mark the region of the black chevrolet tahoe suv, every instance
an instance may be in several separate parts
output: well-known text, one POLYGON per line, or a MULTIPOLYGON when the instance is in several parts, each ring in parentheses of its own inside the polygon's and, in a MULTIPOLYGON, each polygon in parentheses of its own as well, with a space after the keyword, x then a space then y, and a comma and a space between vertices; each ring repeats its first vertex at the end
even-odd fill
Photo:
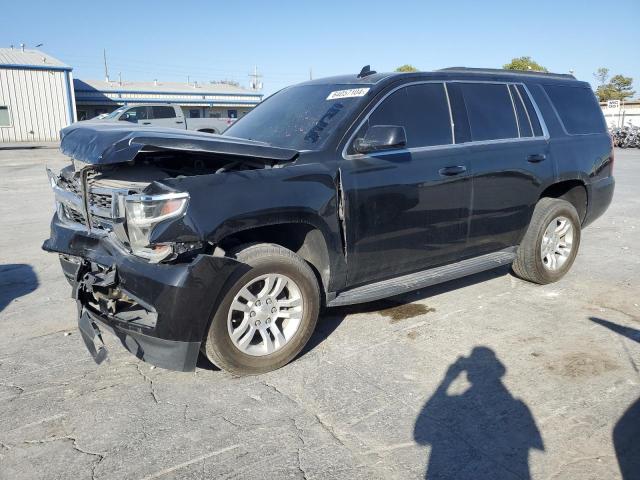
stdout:
POLYGON ((288 87, 269 97, 220 136, 166 129, 77 123, 62 131, 61 150, 72 162, 59 172, 47 171, 57 204, 45 250, 57 253, 78 305, 80 330, 86 345, 98 363, 108 354, 102 342, 102 331, 114 333, 128 351, 151 364, 180 371, 193 371, 200 351, 216 365, 235 374, 255 374, 279 368, 299 354, 313 332, 321 308, 368 302, 511 263, 516 276, 540 284, 558 281, 570 268, 578 252, 582 229, 605 212, 613 196, 613 150, 602 113, 589 85, 568 75, 457 68, 421 73, 375 73, 366 67, 358 74, 315 80, 288 87))

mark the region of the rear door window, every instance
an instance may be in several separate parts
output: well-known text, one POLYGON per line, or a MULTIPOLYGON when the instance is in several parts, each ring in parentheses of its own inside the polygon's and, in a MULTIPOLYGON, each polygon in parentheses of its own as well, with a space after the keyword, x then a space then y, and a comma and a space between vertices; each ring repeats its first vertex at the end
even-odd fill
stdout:
POLYGON ((470 128, 472 141, 480 141, 517 138, 519 137, 515 111, 508 88, 506 84, 478 83, 460 83, 460 88, 465 102, 470 128))
POLYGON ((582 134, 601 133, 605 132, 605 126, 599 105, 592 90, 587 87, 580 87, 557 85, 544 85, 544 88, 555 107, 567 133, 572 134, 582 134))
POLYGON ((152 119, 165 119, 172 118, 176 117, 174 108, 169 106, 152 106, 152 119))
POLYGON ((444 145, 452 144, 451 120, 444 83, 425 83, 401 88, 390 95, 382 103, 369 117, 368 125, 359 135, 363 136, 368 126, 381 125, 396 125, 405 127, 408 148, 444 145))

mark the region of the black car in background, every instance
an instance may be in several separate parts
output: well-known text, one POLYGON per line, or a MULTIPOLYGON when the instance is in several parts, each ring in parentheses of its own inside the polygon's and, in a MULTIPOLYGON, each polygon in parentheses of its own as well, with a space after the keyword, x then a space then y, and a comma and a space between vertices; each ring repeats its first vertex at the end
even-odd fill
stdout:
POLYGON ((58 254, 79 306, 79 325, 88 348, 99 362, 106 354, 99 332, 109 330, 136 356, 155 365, 178 370, 193 370, 200 350, 215 364, 236 374, 256 374, 284 366, 299 353, 313 332, 321 308, 372 301, 511 263, 516 276, 541 284, 557 281, 570 269, 578 251, 582 229, 599 217, 610 204, 614 190, 612 146, 601 111, 589 85, 568 75, 458 68, 422 73, 375 73, 365 67, 359 74, 320 79, 286 88, 271 96, 220 136, 118 125, 74 125, 64 130, 60 149, 72 159, 70 167, 49 174, 58 205, 44 249, 58 254))

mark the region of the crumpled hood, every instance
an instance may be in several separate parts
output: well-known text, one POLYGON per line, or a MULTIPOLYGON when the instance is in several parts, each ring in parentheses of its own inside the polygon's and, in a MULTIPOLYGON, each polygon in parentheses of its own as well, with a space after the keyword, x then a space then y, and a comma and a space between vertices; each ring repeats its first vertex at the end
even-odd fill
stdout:
POLYGON ((261 142, 225 136, 167 128, 145 127, 95 122, 77 122, 61 131, 61 152, 77 161, 93 165, 103 165, 127 162, 133 160, 140 151, 152 151, 173 150, 247 157, 275 162, 285 162, 294 160, 299 153, 295 150, 273 147, 261 142))

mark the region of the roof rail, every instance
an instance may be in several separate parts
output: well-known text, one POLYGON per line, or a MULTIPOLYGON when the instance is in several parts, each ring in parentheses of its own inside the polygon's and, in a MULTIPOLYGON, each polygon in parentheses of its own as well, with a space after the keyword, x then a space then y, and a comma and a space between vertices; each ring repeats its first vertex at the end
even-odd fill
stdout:
POLYGON ((481 68, 457 67, 446 67, 437 71, 458 72, 477 73, 517 75, 526 75, 541 76, 551 78, 576 79, 574 75, 570 74, 553 73, 528 70, 527 71, 521 70, 511 70, 501 69, 481 68))

